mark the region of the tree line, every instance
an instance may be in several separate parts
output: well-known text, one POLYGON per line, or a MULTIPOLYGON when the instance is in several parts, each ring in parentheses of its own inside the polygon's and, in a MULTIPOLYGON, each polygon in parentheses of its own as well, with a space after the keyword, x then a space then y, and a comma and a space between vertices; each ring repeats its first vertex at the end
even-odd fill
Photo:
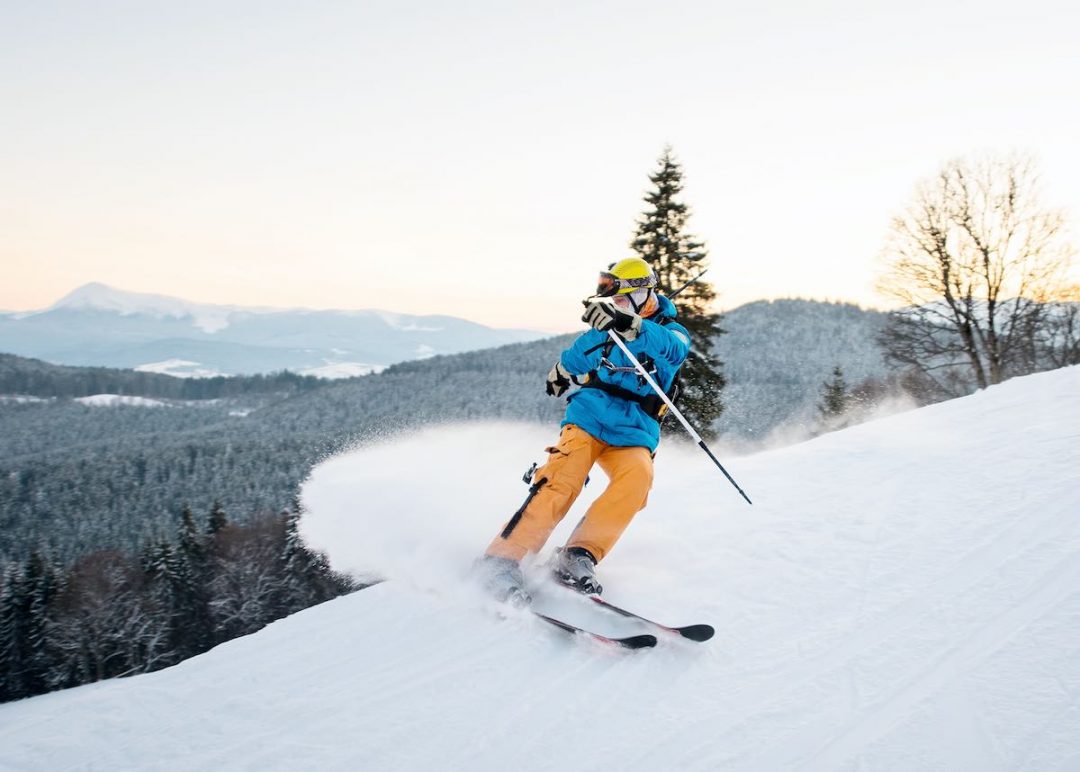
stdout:
POLYGON ((245 524, 230 523, 223 507, 215 503, 204 526, 200 528, 190 508, 184 506, 175 535, 147 542, 136 555, 108 549, 90 553, 64 569, 37 550, 24 561, 8 565, 0 576, 0 702, 107 679, 157 670, 203 652, 227 640, 254 632, 279 618, 357 589, 352 580, 330 569, 324 556, 307 548, 298 532, 298 508, 253 517, 245 524))
POLYGON ((326 380, 287 371, 265 375, 235 376, 219 376, 207 378, 180 378, 164 374, 103 367, 80 367, 55 365, 39 360, 0 353, 0 394, 26 395, 49 398, 74 398, 99 394, 116 394, 178 400, 205 400, 273 393, 299 393, 328 385, 326 380))

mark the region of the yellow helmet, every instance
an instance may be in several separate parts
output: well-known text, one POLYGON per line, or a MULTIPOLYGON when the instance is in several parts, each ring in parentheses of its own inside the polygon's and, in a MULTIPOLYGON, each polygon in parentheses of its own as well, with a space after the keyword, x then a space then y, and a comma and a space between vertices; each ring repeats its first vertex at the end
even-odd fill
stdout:
POLYGON ((602 297, 633 293, 637 289, 645 289, 654 290, 657 286, 657 278, 649 265, 642 257, 629 257, 610 265, 606 271, 600 273, 596 295, 602 297))

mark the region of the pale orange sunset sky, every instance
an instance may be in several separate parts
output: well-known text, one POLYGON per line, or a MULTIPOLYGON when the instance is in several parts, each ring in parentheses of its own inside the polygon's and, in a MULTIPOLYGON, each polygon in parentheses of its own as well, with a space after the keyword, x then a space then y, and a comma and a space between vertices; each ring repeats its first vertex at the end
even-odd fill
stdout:
POLYGON ((624 255, 657 154, 669 142, 684 165, 692 232, 707 241, 723 310, 757 298, 800 296, 881 304, 871 288, 889 220, 906 202, 916 182, 952 156, 988 150, 1033 152, 1041 161, 1047 202, 1080 216, 1079 11, 1067 2, 517 2, 104 2, 0 3, 0 266, 0 310, 40 309, 89 280, 210 303, 454 314, 497 326, 572 330, 599 267, 624 255))

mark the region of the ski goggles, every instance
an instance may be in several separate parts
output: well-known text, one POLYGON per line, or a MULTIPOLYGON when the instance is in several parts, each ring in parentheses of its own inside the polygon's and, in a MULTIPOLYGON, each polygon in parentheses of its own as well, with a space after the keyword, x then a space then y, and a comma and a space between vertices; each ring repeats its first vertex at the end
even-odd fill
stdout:
POLYGON ((621 293, 625 293, 642 288, 647 289, 655 286, 655 278, 651 276, 639 278, 624 279, 607 272, 601 272, 598 282, 596 296, 603 297, 609 297, 621 293))

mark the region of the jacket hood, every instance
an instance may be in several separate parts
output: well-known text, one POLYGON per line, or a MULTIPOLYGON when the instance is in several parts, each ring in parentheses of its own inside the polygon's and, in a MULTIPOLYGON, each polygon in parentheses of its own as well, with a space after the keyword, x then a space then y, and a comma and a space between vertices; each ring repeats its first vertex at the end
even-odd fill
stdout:
POLYGON ((656 292, 656 296, 658 303, 658 311, 653 315, 653 319, 662 317, 673 318, 677 317, 678 313, 674 303, 668 298, 656 292))

